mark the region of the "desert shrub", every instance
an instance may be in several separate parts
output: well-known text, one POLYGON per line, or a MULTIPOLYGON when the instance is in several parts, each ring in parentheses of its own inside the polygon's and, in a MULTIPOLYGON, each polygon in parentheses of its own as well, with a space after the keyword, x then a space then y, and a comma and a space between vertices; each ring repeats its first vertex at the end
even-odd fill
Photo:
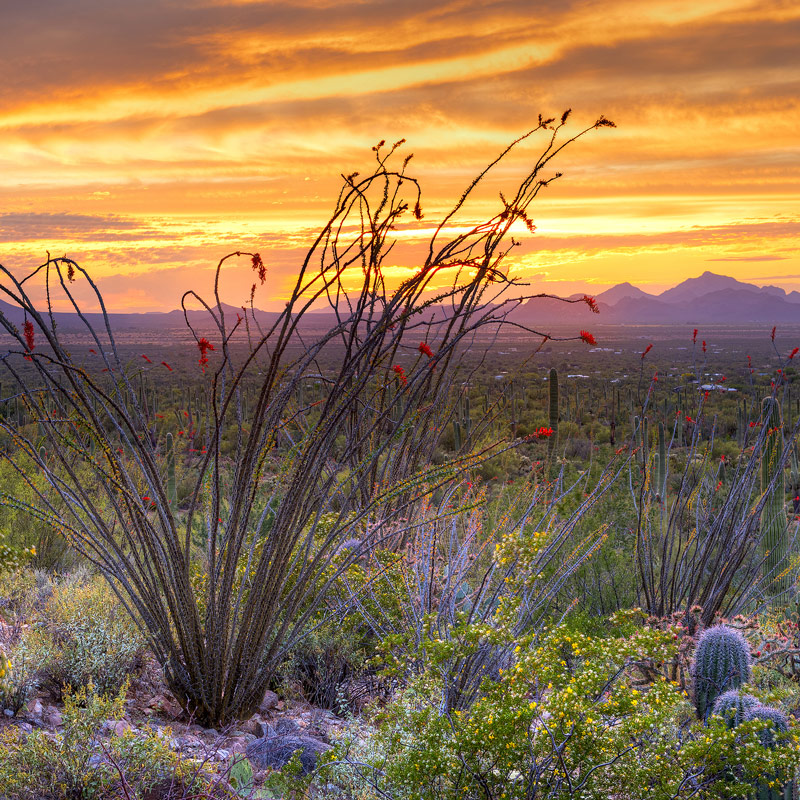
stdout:
POLYGON ((52 595, 44 608, 41 622, 24 637, 22 645, 28 658, 37 663, 41 683, 58 697, 64 686, 81 687, 92 683, 100 693, 117 692, 143 653, 145 642, 134 621, 102 579, 95 578, 85 582, 69 580, 55 584, 52 595))
POLYGON ((346 699, 348 686, 353 684, 365 670, 365 665, 368 655, 368 646, 363 637, 350 626, 327 622, 310 631, 298 641, 281 667, 281 693, 285 696, 297 695, 318 707, 339 712, 343 710, 340 706, 346 699))
POLYGON ((139 792, 163 780, 174 778, 183 780, 196 772, 193 765, 180 759, 156 733, 135 734, 128 732, 103 743, 99 735, 105 721, 122 719, 124 708, 124 691, 113 699, 100 695, 90 685, 64 697, 63 732, 54 737, 37 729, 26 736, 13 727, 7 727, 0 734, 0 796, 22 800, 64 800, 118 797, 140 797, 139 792), (128 794, 121 793, 123 781, 128 794))
POLYGON ((396 701, 376 718, 372 737, 344 737, 324 759, 323 780, 336 782, 355 795, 426 800, 456 800, 460 798, 595 798, 647 796, 656 800, 691 796, 746 797, 762 774, 774 775, 776 781, 785 780, 800 760, 792 740, 776 741, 770 749, 759 744, 763 721, 746 722, 734 732, 718 717, 705 724, 695 719, 686 695, 677 685, 662 678, 643 688, 636 667, 643 660, 667 660, 676 648, 673 634, 644 627, 638 614, 625 613, 610 620, 614 635, 594 637, 557 626, 538 636, 512 637, 510 628, 499 618, 496 625, 462 625, 457 636, 445 641, 434 635, 424 642, 430 666, 411 681, 396 701), (493 678, 483 678, 480 697, 469 707, 450 711, 442 701, 444 687, 438 666, 452 659, 454 649, 466 655, 487 642, 515 642, 513 661, 493 678))

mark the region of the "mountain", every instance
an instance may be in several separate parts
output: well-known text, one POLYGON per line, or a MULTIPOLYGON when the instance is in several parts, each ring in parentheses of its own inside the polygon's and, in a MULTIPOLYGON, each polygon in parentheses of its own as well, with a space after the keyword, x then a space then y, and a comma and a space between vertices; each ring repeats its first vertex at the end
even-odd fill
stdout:
POLYGON ((622 300, 628 298, 641 299, 654 297, 628 282, 624 282, 613 287, 595 296, 597 303, 603 303, 607 305, 613 305, 622 300))
POLYGON ((678 303, 691 301, 706 294, 727 289, 737 289, 757 291, 757 287, 750 284, 743 283, 734 278, 706 271, 698 277, 685 280, 676 286, 661 293, 658 297, 663 301, 671 303, 678 303))
POLYGON ((585 305, 568 306, 552 301, 529 300, 513 313, 512 318, 516 321, 539 330, 554 325, 582 326, 592 324, 709 324, 752 323, 772 325, 777 324, 800 324, 800 291, 788 292, 776 286, 759 286, 707 271, 700 276, 685 280, 676 286, 657 295, 648 294, 630 283, 619 284, 595 296, 602 314, 594 319, 585 305))
MULTIPOLYGON (((511 321, 546 334, 555 326, 590 330, 598 324, 710 324, 753 323, 769 325, 782 324, 800 324, 800 291, 787 292, 776 286, 761 287, 707 271, 657 295, 650 294, 629 283, 619 284, 595 296, 600 315, 595 315, 584 302, 567 303, 553 298, 535 298, 524 302, 508 315, 511 321)), ((118 332, 146 332, 158 334, 169 331, 186 331, 186 324, 182 309, 168 312, 128 313, 109 313, 112 329, 118 332)), ((306 315, 302 327, 306 331, 327 331, 336 324, 336 317, 329 308, 306 315)), ((85 326, 75 313, 58 311, 54 316, 61 331, 72 333, 85 332, 85 326)), ((206 336, 214 330, 207 311, 189 311, 187 315, 193 327, 206 336)), ((22 310, 0 299, 0 312, 20 328, 24 319, 22 310)), ((442 305, 426 310, 425 320, 445 319, 452 311, 442 305)), ((275 322, 279 313, 256 310, 256 318, 262 329, 275 322)), ((222 305, 228 325, 234 322, 241 309, 233 306, 222 305)), ((100 313, 88 313, 84 316, 94 326, 104 324, 100 313)), ((579 300, 584 295, 578 294, 570 298, 579 300)))

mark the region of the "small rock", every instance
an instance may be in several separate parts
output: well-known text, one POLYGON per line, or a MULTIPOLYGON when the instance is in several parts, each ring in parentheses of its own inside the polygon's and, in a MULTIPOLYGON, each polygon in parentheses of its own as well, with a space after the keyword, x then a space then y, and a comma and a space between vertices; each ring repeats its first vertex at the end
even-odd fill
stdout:
POLYGON ((29 714, 35 717, 41 717, 43 711, 43 707, 41 701, 37 698, 36 698, 28 702, 27 706, 27 710, 29 714))
POLYGON ((255 716, 250 719, 240 724, 239 729, 241 731, 252 735, 256 737, 259 737, 263 735, 262 730, 262 722, 255 716))
POLYGON ((5 708, 3 711, 4 715, 10 718, 14 716, 14 712, 13 710, 9 708, 5 708))
POLYGON ((60 727, 63 723, 63 718, 59 710, 51 705, 44 710, 42 718, 45 725, 50 728, 53 729, 60 727))
POLYGON ((295 752, 300 751, 300 761, 304 773, 308 774, 315 768, 318 755, 330 749, 329 745, 311 737, 300 735, 278 733, 255 741, 246 748, 246 755, 253 765, 259 769, 269 768, 279 770, 287 764, 295 752))
POLYGON ((115 736, 120 737, 132 729, 130 723, 125 720, 121 720, 114 722, 109 731, 115 736))
POLYGON ((258 710, 261 714, 279 707, 281 702, 276 693, 270 690, 266 690, 263 698, 258 710))

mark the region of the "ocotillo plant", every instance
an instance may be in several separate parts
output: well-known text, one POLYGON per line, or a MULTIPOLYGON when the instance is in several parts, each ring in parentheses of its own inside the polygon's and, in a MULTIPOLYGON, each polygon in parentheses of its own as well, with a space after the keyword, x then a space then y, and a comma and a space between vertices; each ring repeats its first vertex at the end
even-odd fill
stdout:
POLYGON ((711 711, 718 697, 724 692, 737 689, 750 679, 750 653, 748 644, 741 633, 725 625, 718 625, 703 631, 698 641, 693 667, 694 689, 694 700, 698 717, 703 720, 711 711))
MULTIPOLYGON (((410 155, 395 168, 397 147, 375 146, 373 170, 345 177, 331 216, 305 255, 284 308, 265 327, 253 309, 232 318, 220 298, 221 271, 237 257, 247 257, 261 284, 268 269, 258 253, 231 253, 218 263, 211 303, 190 290, 181 305, 200 304, 208 314, 213 342, 186 322, 203 359, 213 343, 216 363, 205 368, 204 400, 191 403, 194 487, 180 515, 171 508, 164 467, 165 443, 139 401, 135 377, 120 353, 101 294, 85 269, 69 258, 50 259, 24 278, 2 266, 4 294, 27 317, 24 332, 2 311, 0 323, 16 345, 0 359, 37 417, 44 419, 48 459, 43 463, 24 426, 3 422, 16 447, 6 454, 36 501, 32 504, 0 490, 0 501, 24 509, 64 534, 103 574, 144 627, 172 691, 199 723, 214 727, 252 714, 283 655, 299 636, 348 559, 329 566, 341 543, 358 531, 367 545, 402 539, 421 500, 513 443, 495 442, 441 464, 432 459, 451 412, 454 380, 467 345, 481 329, 495 330, 525 298, 511 298, 517 283, 502 272, 513 225, 530 222, 527 211, 541 190, 559 175, 542 176, 560 149, 592 129, 611 125, 605 118, 564 142, 558 136, 569 114, 560 119, 543 119, 482 171, 432 232, 417 272, 394 289, 388 286, 382 268, 394 228, 422 217, 419 182, 407 173, 410 155), (497 215, 479 225, 461 224, 462 207, 491 168, 538 130, 546 137, 544 150, 514 191, 503 196, 497 215), (85 314, 80 316, 103 368, 93 371, 80 360, 55 324, 51 299, 57 294, 79 312, 73 281, 90 291, 103 312, 96 328, 85 314), (296 394, 300 383, 319 376, 319 362, 333 350, 335 367, 325 377, 325 395, 310 414, 297 416, 296 394), (309 336, 301 326, 311 308, 327 301, 336 323, 322 335, 309 336), (248 420, 241 417, 243 384, 258 373, 258 390, 248 420), (289 424, 301 431, 277 464, 275 442, 286 442, 289 424), (222 456, 224 433, 234 450, 222 456), (30 290, 37 279, 45 284, 42 294, 30 290), (264 486, 269 471, 280 479, 264 486), (53 414, 42 414, 44 396, 53 414), (44 311, 36 298, 47 297, 44 311)), ((525 326, 538 343, 545 335, 525 326)))
POLYGON ((765 572, 768 582, 767 590, 777 601, 784 598, 792 582, 789 562, 788 523, 785 510, 785 480, 784 461, 782 457, 784 447, 782 418, 779 401, 774 397, 766 397, 762 402, 762 421, 766 431, 766 441, 762 451, 761 472, 761 491, 767 498, 761 518, 761 526, 763 534, 763 545, 765 549, 765 572))

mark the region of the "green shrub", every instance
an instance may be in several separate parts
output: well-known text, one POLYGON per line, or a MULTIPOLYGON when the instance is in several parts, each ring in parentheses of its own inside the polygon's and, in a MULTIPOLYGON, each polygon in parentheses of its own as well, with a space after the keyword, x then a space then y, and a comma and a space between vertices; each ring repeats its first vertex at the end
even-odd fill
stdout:
POLYGON ((62 800, 125 797, 119 791, 123 776, 131 797, 140 797, 138 792, 166 778, 185 780, 194 772, 193 765, 180 759, 155 733, 135 734, 128 732, 102 743, 99 734, 105 720, 121 720, 124 709, 124 691, 113 699, 97 694, 91 685, 64 697, 63 732, 53 736, 37 729, 26 736, 13 727, 7 727, 0 734, 0 797, 18 800, 62 800))
POLYGON ((481 695, 469 708, 447 712, 442 700, 442 680, 436 665, 452 659, 454 649, 466 655, 486 642, 501 643, 509 631, 502 625, 465 625, 446 641, 434 636, 422 644, 429 653, 429 667, 414 679, 391 706, 377 717, 373 735, 344 738, 324 760, 323 779, 340 783, 356 794, 417 800, 565 798, 647 797, 651 800, 690 796, 719 797, 746 796, 761 775, 787 776, 800 760, 794 745, 784 740, 771 749, 760 747, 756 723, 745 723, 740 733, 729 728, 721 718, 711 718, 707 724, 695 719, 685 693, 664 678, 643 686, 637 663, 662 662, 675 655, 674 633, 647 629, 632 612, 612 617, 614 635, 597 637, 574 632, 561 625, 541 635, 518 638, 512 664, 493 678, 484 678, 481 695))
POLYGON ((63 686, 80 687, 92 683, 100 693, 117 692, 143 653, 145 642, 134 621, 119 603, 106 583, 98 577, 88 582, 66 581, 56 584, 43 612, 43 621, 25 637, 25 648, 31 659, 38 660, 41 682, 59 698, 63 686))

